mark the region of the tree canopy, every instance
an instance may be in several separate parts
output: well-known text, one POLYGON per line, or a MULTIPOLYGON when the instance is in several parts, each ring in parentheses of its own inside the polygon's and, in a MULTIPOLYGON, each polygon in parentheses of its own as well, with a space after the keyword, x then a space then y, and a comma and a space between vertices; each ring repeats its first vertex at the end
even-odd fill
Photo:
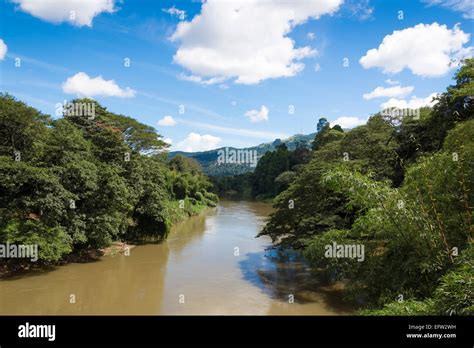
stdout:
POLYGON ((362 314, 383 314, 402 315, 425 314, 474 314, 474 301, 472 255, 474 188, 474 111, 473 107, 474 59, 467 59, 455 75, 455 83, 439 96, 434 107, 421 109, 419 119, 409 116, 397 119, 381 114, 372 115, 366 124, 345 132, 329 127, 326 119, 319 119, 311 161, 287 181, 288 187, 277 196, 274 202, 276 210, 260 234, 270 236, 277 245, 302 250, 306 258, 315 269, 333 279, 344 279, 347 283, 346 296, 355 300, 364 308, 362 314), (350 258, 331 258, 326 255, 326 247, 334 243, 345 245, 364 245, 365 257, 363 262, 350 258))
POLYGON ((172 223, 194 213, 207 206, 215 206, 218 197, 208 191, 211 185, 195 163, 185 159, 178 168, 175 161, 168 163, 162 152, 167 146, 153 127, 145 125, 130 117, 112 113, 95 101, 87 99, 75 99, 71 103, 93 103, 96 117, 88 117, 65 114, 63 118, 53 119, 7 94, 0 94, 0 243, 38 244, 41 263, 56 261, 71 253, 87 248, 102 248, 117 240, 158 239, 165 238, 172 223))

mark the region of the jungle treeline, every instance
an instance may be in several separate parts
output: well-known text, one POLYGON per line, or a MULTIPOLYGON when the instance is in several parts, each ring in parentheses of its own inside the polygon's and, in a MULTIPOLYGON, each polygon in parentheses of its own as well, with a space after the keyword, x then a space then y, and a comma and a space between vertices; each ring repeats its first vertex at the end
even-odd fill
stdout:
MULTIPOLYGON (((434 108, 421 108, 419 115, 407 116, 378 113, 370 117, 367 124, 345 132, 338 127, 331 128, 325 119, 320 119, 310 161, 292 173, 287 188, 278 194, 274 200, 275 211, 260 235, 270 236, 276 245, 301 250, 315 271, 333 281, 344 280, 346 298, 353 301, 362 309, 362 314, 399 315, 430 314, 451 315, 474 315, 473 255, 472 239, 473 235, 474 143, 474 59, 468 59, 454 76, 455 83, 439 96, 434 108), (335 242, 340 245, 364 245, 365 257, 363 263, 356 259, 326 257, 326 246, 335 242)), ((260 161, 254 173, 266 164, 260 161)), ((269 187, 264 177, 259 180, 269 187)), ((273 191, 278 188, 276 179, 273 191)))
POLYGON ((290 151, 285 143, 278 144, 274 151, 268 151, 260 158, 254 171, 248 173, 229 176, 210 176, 210 179, 213 184, 212 190, 219 196, 233 199, 246 199, 271 200, 279 193, 288 188, 290 182, 295 178, 296 174, 311 158, 311 152, 303 142, 297 144, 295 150, 290 151))
MULTIPOLYGON (((55 262, 72 253, 91 248, 105 248, 115 241, 159 240, 166 238, 172 224, 209 206, 216 206, 218 197, 209 191, 211 184, 195 161, 179 156, 168 162, 165 151, 167 146, 153 127, 142 124, 130 117, 113 113, 92 99, 76 99, 67 104, 86 106, 95 114, 76 115, 66 108, 67 113, 57 118, 46 115, 8 94, 0 94, 0 244, 39 245, 39 263, 55 262)), ((23 261, 11 259, 3 262, 15 263, 23 261)))

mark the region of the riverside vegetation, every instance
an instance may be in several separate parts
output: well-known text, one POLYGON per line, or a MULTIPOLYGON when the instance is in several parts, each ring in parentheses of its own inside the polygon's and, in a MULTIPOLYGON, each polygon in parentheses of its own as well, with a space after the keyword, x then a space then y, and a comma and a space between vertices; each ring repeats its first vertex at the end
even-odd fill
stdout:
MULTIPOLYGON (((69 116, 55 121, 7 95, 0 97, 0 243, 40 244, 40 261, 53 262, 79 250, 104 247, 116 240, 135 240, 151 237, 165 239, 171 223, 218 202, 215 193, 274 200, 275 211, 259 236, 270 236, 276 247, 300 250, 317 274, 333 281, 344 280, 346 297, 359 305, 361 314, 380 315, 452 314, 474 315, 472 217, 474 178, 474 59, 467 59, 456 73, 455 83, 439 96, 434 108, 422 108, 418 118, 373 114, 366 124, 347 131, 338 126, 331 127, 325 118, 319 120, 312 150, 303 145, 290 152, 283 143, 261 157, 254 172, 241 175, 213 178, 214 188, 202 173, 197 163, 182 156, 167 160, 163 151, 166 147, 154 129, 125 116, 113 114, 97 104, 95 119, 69 116), (364 255, 358 259, 325 256, 326 245, 363 245, 364 255), (14 160, 19 152, 21 161, 14 160)), ((78 100, 82 103, 94 102, 90 100, 78 100)))
MULTIPOLYGON (((211 185, 193 160, 178 156, 169 162, 164 151, 167 146, 156 132, 154 128, 140 123, 133 118, 112 113, 95 101, 86 99, 73 100, 72 105, 94 105, 95 116, 68 115, 58 119, 53 119, 7 94, 0 94, 0 244, 39 245, 39 264, 53 263, 86 250, 104 248, 119 240, 127 241, 156 240, 166 238, 172 224, 207 207, 215 207, 218 200, 216 195, 208 191, 211 185)), ((3 261, 2 273, 18 269, 26 264, 20 258, 3 261)))
POLYGON ((274 203, 276 210, 260 235, 270 236, 276 245, 300 249, 313 267, 328 278, 345 280, 347 297, 357 302, 363 309, 362 314, 387 315, 440 314, 474 315, 473 220, 472 214, 474 181, 474 59, 467 59, 455 75, 455 83, 438 97, 438 101, 433 108, 422 108, 419 119, 411 117, 389 117, 377 114, 369 118, 367 124, 343 133, 338 127, 330 128, 326 120, 321 118, 313 147, 312 160, 293 174, 288 188, 277 195, 274 203), (325 257, 325 246, 333 243, 365 246, 365 259, 362 263, 355 259, 325 257))
POLYGON ((259 236, 270 236, 277 247, 299 249, 319 275, 331 280, 344 280, 347 285, 345 291, 347 299, 360 305, 362 314, 378 315, 449 314, 474 315, 473 228, 472 214, 474 181, 474 59, 467 59, 455 75, 455 83, 442 94, 433 108, 422 108, 416 116, 390 115, 378 113, 370 117, 367 124, 345 132, 338 124, 331 128, 325 117, 319 120, 311 152, 302 146, 291 152, 283 144, 262 156, 254 172, 236 176, 212 178, 218 193, 261 199, 273 199, 276 210, 259 236), (334 243, 349 246, 364 246, 365 256, 364 262, 349 258, 325 257, 325 247, 334 243))

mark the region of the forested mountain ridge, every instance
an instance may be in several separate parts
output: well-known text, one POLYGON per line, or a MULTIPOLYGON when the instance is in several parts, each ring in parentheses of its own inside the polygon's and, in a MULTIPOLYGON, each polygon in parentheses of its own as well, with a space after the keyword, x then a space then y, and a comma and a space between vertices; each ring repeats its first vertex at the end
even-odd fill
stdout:
MULTIPOLYGON (((39 263, 58 261, 71 253, 90 248, 103 248, 118 240, 164 239, 173 223, 197 212, 206 206, 216 206, 217 196, 208 191, 211 185, 207 178, 191 160, 184 158, 168 161, 163 151, 167 146, 153 127, 142 124, 130 117, 112 113, 95 101, 88 99, 72 100, 71 105, 93 105, 94 117, 65 114, 63 118, 53 119, 7 94, 0 94, 0 243, 39 245, 39 263)), ((19 259, 11 259, 4 262, 15 263, 19 259)))
MULTIPOLYGON (((225 176, 249 173, 255 171, 255 166, 229 163, 218 163, 219 151, 227 151, 225 146, 213 150, 198 152, 193 152, 175 151, 169 152, 169 159, 179 155, 195 159, 202 167, 204 173, 210 176, 225 176)), ((308 134, 309 135, 297 134, 283 140, 277 139, 272 142, 264 143, 252 147, 237 149, 239 148, 229 147, 227 149, 229 150, 252 151, 256 151, 258 159, 259 159, 267 152, 276 150, 277 146, 284 143, 290 151, 294 150, 299 146, 303 146, 310 148, 316 133, 308 134)))

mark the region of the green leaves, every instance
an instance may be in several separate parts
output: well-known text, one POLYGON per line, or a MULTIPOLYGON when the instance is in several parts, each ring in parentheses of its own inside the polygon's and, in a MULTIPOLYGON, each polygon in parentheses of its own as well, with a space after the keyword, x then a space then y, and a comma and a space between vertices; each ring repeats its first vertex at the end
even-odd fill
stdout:
POLYGON ((449 314, 473 314, 473 280, 472 253, 474 190, 474 115, 472 89, 474 59, 468 59, 456 75, 456 84, 443 93, 434 109, 425 108, 420 111, 420 119, 391 120, 380 115, 371 116, 367 124, 344 133, 328 128, 324 119, 320 120, 320 130, 316 137, 312 160, 302 169, 275 201, 276 210, 260 235, 267 235, 280 245, 303 249, 306 258, 319 272, 347 280, 347 293, 366 306, 384 308, 361 312, 374 315, 449 314), (334 242, 341 244, 364 244, 366 259, 359 263, 352 260, 325 257, 324 247, 334 242), (401 293, 406 300, 402 302, 393 302, 401 293))
POLYGON ((260 195, 262 198, 269 197, 274 197, 284 189, 275 183, 275 179, 282 173, 289 170, 290 161, 290 154, 285 144, 280 144, 275 151, 270 151, 261 157, 252 176, 252 194, 255 198, 260 195))
POLYGON ((174 162, 169 169, 162 155, 152 155, 165 147, 155 129, 142 124, 130 117, 111 113, 95 101, 86 99, 72 101, 79 103, 93 103, 96 115, 86 117, 71 115, 54 121, 8 95, 1 94, 0 102, 0 242, 39 244, 40 261, 45 262, 57 261, 69 253, 85 248, 101 248, 107 246, 115 240, 126 238, 140 239, 150 235, 160 239, 166 237, 172 223, 207 206, 215 206, 218 197, 207 192, 211 184, 202 174, 199 165, 186 160, 178 173, 174 169, 174 162), (15 150, 21 151, 21 155, 16 161, 12 155, 15 150), (181 193, 176 193, 176 182, 184 188, 181 193), (187 201, 186 209, 178 203, 179 198, 187 201))
POLYGON ((42 114, 33 108, 28 106, 24 103, 17 100, 12 95, 0 93, 0 155, 9 156, 13 157, 15 151, 20 151, 23 160, 29 159, 33 154, 32 150, 36 142, 40 141, 47 129, 46 127, 50 121, 49 117, 42 114))

